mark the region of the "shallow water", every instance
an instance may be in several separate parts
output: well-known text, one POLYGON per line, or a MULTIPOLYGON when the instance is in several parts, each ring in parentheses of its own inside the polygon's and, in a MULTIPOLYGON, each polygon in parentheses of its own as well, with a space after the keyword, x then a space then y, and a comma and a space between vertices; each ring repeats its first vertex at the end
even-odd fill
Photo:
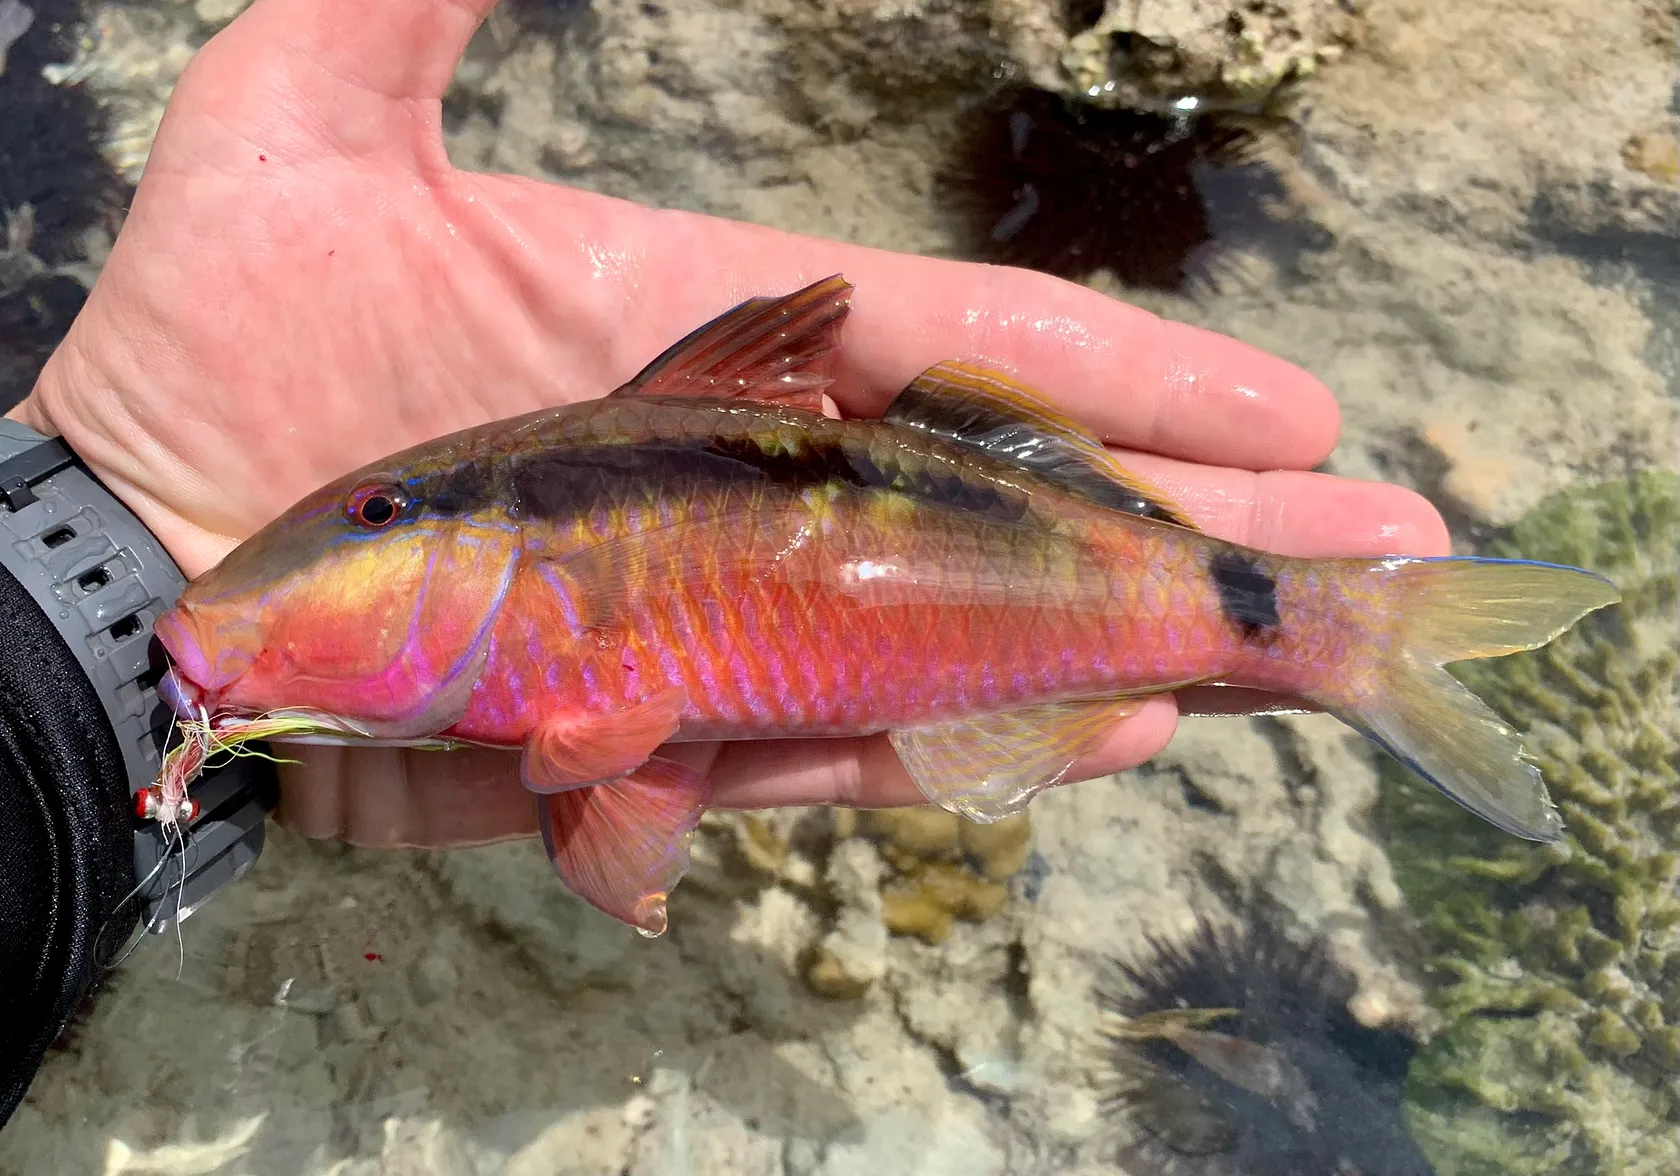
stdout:
MULTIPOLYGON (((274 832, 257 869, 170 935, 143 943, 54 1053, 0 1142, 0 1173, 867 1173, 1330 1172, 1338 1156, 1360 1172, 1668 1172, 1675 1166, 1675 925, 1656 915, 1630 930, 1596 909, 1601 939, 1632 938, 1626 959, 1578 973, 1485 933, 1474 957, 1398 829, 1470 858, 1495 853, 1428 796, 1402 804, 1381 761, 1337 722, 1320 717, 1187 722, 1170 749, 1141 770, 1041 796, 1023 826, 987 844, 939 816, 865 822, 819 810, 708 818, 665 938, 646 942, 566 896, 534 843, 435 854, 361 852, 274 832), (1241 1032, 1301 1077, 1262 1098, 1158 1042, 1125 1056, 1149 1097, 1124 1108, 1104 1102, 1117 1074, 1098 999, 1114 961, 1144 974, 1143 994, 1246 1009, 1241 1032), (1487 1045, 1444 995, 1442 957, 1501 983, 1536 977, 1580 1004, 1568 1026, 1519 1006, 1527 1032, 1487 1045), (1322 944, 1342 985, 1304 980, 1298 959, 1251 943, 1176 972, 1149 942, 1187 943, 1201 917, 1322 944), (1527 1046, 1560 1041, 1581 1055, 1567 1067, 1527 1046), (1496 1082, 1522 1114, 1489 1106, 1496 1082)), ((1465 552, 1493 540, 1551 494, 1674 465, 1680 438, 1680 206, 1674 173, 1674 13, 1655 4, 1503 0, 1468 8, 1436 0, 1373 11, 1304 84, 1299 151, 1269 141, 1273 172, 1215 176, 1216 286, 1185 293, 1090 283, 1167 316, 1224 331, 1302 364, 1332 386, 1343 404, 1344 436, 1327 469, 1410 484, 1440 506, 1465 552), (1255 184, 1292 206, 1287 221, 1255 213, 1255 184)), ((507 7, 473 44, 445 107, 454 161, 894 249, 955 256, 964 236, 938 175, 971 108, 1053 69, 982 20, 936 25, 939 54, 916 48, 917 20, 950 21, 941 5, 719 3, 664 7, 603 1, 507 7)), ((105 102, 112 186, 137 179, 163 100, 192 50, 240 6, 158 0, 97 7, 81 55, 54 75, 105 102)), ((1675 668, 1650 652, 1674 647, 1672 527, 1637 529, 1630 575, 1656 586, 1598 664, 1656 666, 1624 702, 1651 705, 1653 735, 1625 756, 1583 702, 1553 750, 1615 790, 1673 772, 1675 668)), ((64 322, 14 291, 54 275, 90 280, 104 252, 80 172, 42 204, 28 262, 13 249, 0 319, 19 343, 0 352, 0 390, 20 389, 64 322)), ((1672 811, 1623 804, 1622 867, 1674 850, 1672 811)), ((1556 871, 1496 900, 1553 923, 1574 898, 1556 871)), ((1103 233, 1149 233, 1171 209, 1089 206, 1103 233)), ((1033 214, 1076 233, 1087 206, 1039 204, 1033 214)), ((1631 889, 1673 892, 1671 860, 1631 889)), ((1005 14, 1033 4, 950 5, 1005 14)))

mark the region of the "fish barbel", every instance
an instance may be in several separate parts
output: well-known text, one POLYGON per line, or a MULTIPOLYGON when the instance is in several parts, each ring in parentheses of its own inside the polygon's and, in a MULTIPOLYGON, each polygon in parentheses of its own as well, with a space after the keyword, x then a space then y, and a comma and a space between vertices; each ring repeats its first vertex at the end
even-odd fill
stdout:
POLYGON ((666 742, 887 734, 927 799, 981 822, 1019 810, 1151 695, 1201 683, 1253 687, 1308 699, 1358 728, 1470 810, 1519 837, 1556 839, 1562 823, 1513 732, 1441 667, 1446 663, 1537 647, 1619 595, 1608 581, 1577 568, 1479 559, 1292 559, 1209 537, 1160 493, 1127 473, 1092 435, 1005 373, 962 361, 937 364, 907 386, 880 420, 837 420, 821 412, 852 288, 837 276, 783 298, 754 298, 692 333, 609 396, 467 429, 364 467, 304 498, 191 584, 156 629, 174 663, 161 688, 181 715, 265 716, 331 741, 517 748, 552 862, 572 890, 603 911, 653 934, 665 928, 665 898, 687 867, 687 843, 711 794, 703 776, 654 753, 666 742))

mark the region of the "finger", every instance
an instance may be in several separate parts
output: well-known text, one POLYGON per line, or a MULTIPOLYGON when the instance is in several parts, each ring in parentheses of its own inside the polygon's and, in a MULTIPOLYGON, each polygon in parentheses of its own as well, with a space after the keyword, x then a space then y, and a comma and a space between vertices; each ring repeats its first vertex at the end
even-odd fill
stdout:
MULTIPOLYGON (((1325 459, 1336 443, 1340 410, 1324 385, 1296 366, 1226 336, 1164 319, 1088 288, 1035 272, 861 251, 857 262, 847 258, 847 274, 859 286, 847 330, 847 354, 854 361, 860 384, 847 405, 877 416, 898 389, 929 365, 959 357, 1004 366, 1113 444, 1206 463, 1252 469, 1310 468, 1325 459)), ((828 264, 814 246, 813 269, 828 264)))
POLYGON ((1276 554, 1307 558, 1391 555, 1434 556, 1450 553, 1450 536, 1440 513, 1426 498, 1403 487, 1304 471, 1287 470, 1259 472, 1197 465, 1135 452, 1117 453, 1122 464, 1150 482, 1183 509, 1198 526, 1215 536, 1276 554))
POLYGON ((316 72, 298 74, 289 81, 306 101, 322 96, 315 87, 330 89, 345 84, 390 100, 440 100, 472 35, 497 0, 355 0, 258 0, 221 35, 225 43, 311 63, 316 72))
POLYGON ((610 384, 627 379, 676 339, 746 297, 790 291, 829 274, 841 273, 857 287, 843 338, 842 371, 832 394, 850 416, 875 416, 914 375, 941 360, 967 357, 1006 365, 1112 443, 1202 462, 1251 469, 1312 468, 1333 449, 1341 421, 1334 399, 1318 380, 1293 365, 1224 336, 1168 321, 1090 289, 1034 272, 911 256, 810 238, 683 212, 647 210, 618 200, 508 177, 472 177, 472 197, 495 208, 502 235, 486 246, 533 288, 555 287, 573 326, 582 313, 597 323, 610 384))
MULTIPOLYGON (((900 763, 886 735, 855 739, 829 739, 726 743, 720 749, 713 771, 715 807, 740 809, 808 805, 872 808, 925 804, 929 802, 900 763)), ((1077 761, 1063 782, 1070 783, 1106 775, 1143 763, 1164 748, 1175 730, 1176 710, 1170 697, 1150 698, 1136 714, 1120 723, 1099 749, 1077 761)))
POLYGON ((430 847, 477 845, 537 834, 536 805, 519 778, 517 753, 469 749, 442 754, 398 748, 353 748, 307 745, 280 745, 281 756, 297 762, 280 766, 281 800, 275 815, 279 823, 307 837, 339 839, 369 848, 430 847))
POLYGON ((1297 697, 1244 687, 1210 686, 1191 687, 1174 694, 1180 717, 1221 717, 1318 713, 1323 710, 1320 706, 1297 697))

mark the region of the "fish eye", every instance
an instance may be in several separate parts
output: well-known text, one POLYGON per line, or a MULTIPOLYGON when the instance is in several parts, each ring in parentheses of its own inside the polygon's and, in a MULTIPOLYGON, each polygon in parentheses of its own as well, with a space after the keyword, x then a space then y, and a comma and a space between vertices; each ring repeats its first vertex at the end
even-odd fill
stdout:
POLYGON ((407 505, 407 498, 398 487, 380 484, 361 487, 352 493, 346 507, 346 514, 350 521, 366 529, 379 529, 393 521, 407 505))

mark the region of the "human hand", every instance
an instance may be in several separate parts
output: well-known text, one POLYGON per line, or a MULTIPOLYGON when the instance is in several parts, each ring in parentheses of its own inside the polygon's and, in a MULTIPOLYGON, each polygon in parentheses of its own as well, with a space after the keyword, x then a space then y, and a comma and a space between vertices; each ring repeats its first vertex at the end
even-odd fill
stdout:
MULTIPOLYGON (((896 255, 684 213, 654 210, 541 182, 456 171, 443 151, 440 99, 466 42, 494 0, 259 0, 196 56, 173 96, 126 225, 83 312, 16 417, 65 439, 195 576, 306 492, 384 454, 473 424, 609 392, 681 336, 747 296, 785 293, 837 271, 857 285, 832 398, 847 416, 875 416, 916 373, 945 358, 979 359, 1010 367, 1094 428, 1213 534, 1280 553, 1309 556, 1446 552, 1445 525, 1429 505, 1403 489, 1306 473, 1334 447, 1340 419, 1330 394, 1310 376, 1269 355, 1040 274, 896 255)), ((535 810, 510 754, 301 747, 284 773, 281 819, 306 833, 373 845, 464 844, 536 833, 535 810)), ((712 771, 719 806, 897 805, 922 799, 883 737, 870 739, 679 745, 661 754, 712 771)), ((1163 748, 1178 714, 1171 696, 1151 700, 1069 777, 1088 778, 1140 763, 1163 748)))

